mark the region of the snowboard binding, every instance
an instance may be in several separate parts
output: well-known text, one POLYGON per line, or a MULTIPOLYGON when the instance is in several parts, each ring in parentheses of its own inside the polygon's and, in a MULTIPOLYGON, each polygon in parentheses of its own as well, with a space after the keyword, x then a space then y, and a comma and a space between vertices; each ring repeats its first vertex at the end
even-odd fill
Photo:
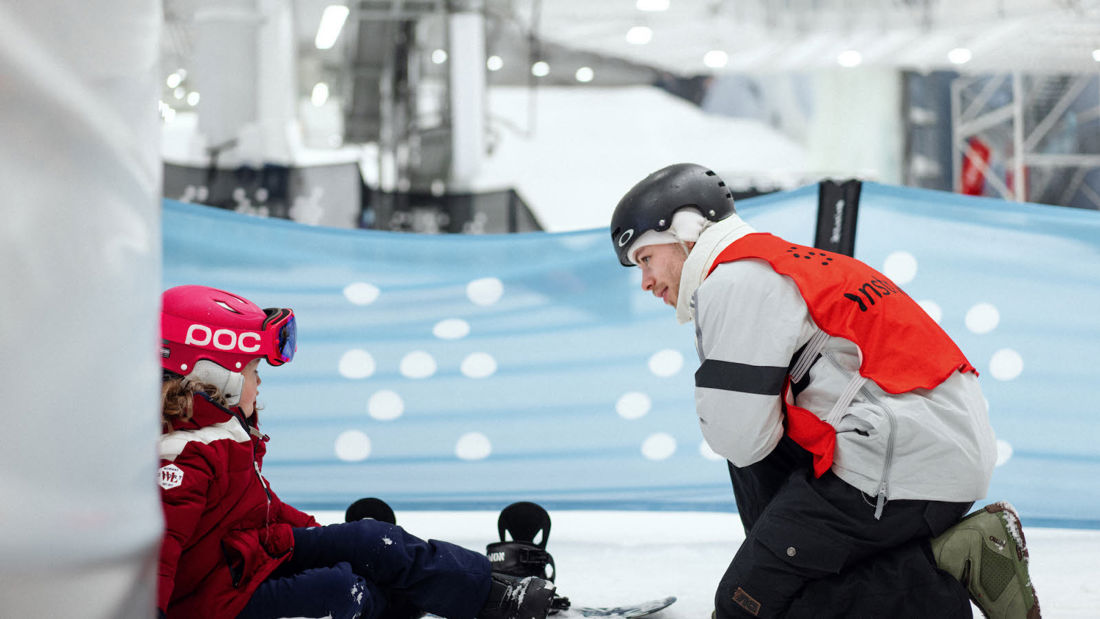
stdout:
POLYGON ((498 519, 498 531, 501 541, 487 544, 487 552, 493 571, 519 577, 534 576, 552 581, 555 577, 555 566, 552 556, 545 550, 550 529, 550 518, 547 512, 539 505, 529 502, 516 502, 503 509, 498 519))
MULTIPOLYGON (((535 503, 523 501, 514 503, 503 509, 498 518, 498 532, 500 541, 488 544, 486 552, 493 571, 521 578, 533 576, 553 582, 556 576, 556 567, 552 556, 546 550, 551 524, 550 516, 544 508, 535 503)), ((551 613, 568 609, 570 604, 568 598, 554 595, 551 613)))
POLYGON ((373 497, 359 499, 353 503, 346 509, 345 516, 345 522, 353 522, 368 518, 391 524, 396 524, 396 518, 394 512, 390 506, 382 500, 373 497))

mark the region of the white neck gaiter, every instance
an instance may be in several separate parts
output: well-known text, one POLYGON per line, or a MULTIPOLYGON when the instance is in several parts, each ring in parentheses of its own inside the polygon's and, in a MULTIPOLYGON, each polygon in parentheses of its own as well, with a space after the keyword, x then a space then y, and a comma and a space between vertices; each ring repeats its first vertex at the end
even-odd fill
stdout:
POLYGON ((696 290, 705 278, 711 265, 721 251, 733 242, 749 234, 757 231, 734 213, 728 217, 703 229, 683 266, 677 301, 677 320, 681 324, 694 320, 693 298, 696 290))

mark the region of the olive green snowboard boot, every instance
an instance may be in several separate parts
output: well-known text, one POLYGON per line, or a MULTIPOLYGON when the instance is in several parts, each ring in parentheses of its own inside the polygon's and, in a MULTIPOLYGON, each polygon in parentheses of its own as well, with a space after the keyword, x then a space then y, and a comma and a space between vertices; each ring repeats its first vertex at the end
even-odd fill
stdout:
POLYGON ((986 616, 995 619, 1038 619, 1040 615, 1039 603, 1028 572, 1028 552, 1019 518, 1013 507, 1005 502, 997 502, 972 513, 932 541, 932 549, 938 567, 949 573, 966 586, 972 599, 986 616))

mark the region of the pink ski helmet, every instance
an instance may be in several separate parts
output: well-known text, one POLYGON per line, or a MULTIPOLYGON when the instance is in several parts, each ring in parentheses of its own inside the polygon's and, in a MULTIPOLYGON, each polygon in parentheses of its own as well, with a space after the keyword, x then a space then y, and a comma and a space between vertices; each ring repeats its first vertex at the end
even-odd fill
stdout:
POLYGON ((240 373, 251 360, 260 357, 265 358, 271 366, 277 366, 292 360, 296 349, 296 324, 293 311, 286 308, 261 309, 251 301, 225 291, 205 286, 187 285, 168 289, 162 295, 161 325, 162 345, 162 368, 186 376, 194 369, 198 361, 206 359, 231 372, 240 373))

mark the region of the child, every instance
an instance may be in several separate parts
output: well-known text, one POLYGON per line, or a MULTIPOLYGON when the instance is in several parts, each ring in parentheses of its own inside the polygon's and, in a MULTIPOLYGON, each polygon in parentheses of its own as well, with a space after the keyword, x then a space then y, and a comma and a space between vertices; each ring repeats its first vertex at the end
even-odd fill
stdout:
POLYGON ((257 428, 256 399, 261 381, 256 369, 263 358, 274 367, 292 361, 296 348, 295 317, 291 309, 264 309, 234 294, 203 286, 179 286, 162 294, 162 421, 160 482, 166 525, 159 563, 158 607, 161 617, 309 617, 406 619, 430 613, 451 619, 544 619, 549 611, 555 585, 538 577, 519 579, 492 572, 486 556, 442 541, 424 541, 391 524, 370 519, 321 527, 313 517, 281 501, 261 473, 268 437, 257 428))

